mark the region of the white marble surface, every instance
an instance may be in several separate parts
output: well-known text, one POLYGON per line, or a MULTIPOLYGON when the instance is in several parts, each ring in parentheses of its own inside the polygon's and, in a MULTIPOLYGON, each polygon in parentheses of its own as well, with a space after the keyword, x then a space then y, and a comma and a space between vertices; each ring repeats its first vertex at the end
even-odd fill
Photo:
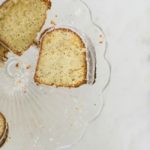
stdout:
POLYGON ((111 62, 112 68, 111 82, 104 95, 105 101, 105 107, 102 114, 100 118, 90 126, 86 135, 79 143, 69 150, 150 150, 150 28, 150 0, 85 0, 88 5, 89 5, 93 12, 94 19, 104 30, 106 34, 109 45, 108 50, 107 56, 111 62))

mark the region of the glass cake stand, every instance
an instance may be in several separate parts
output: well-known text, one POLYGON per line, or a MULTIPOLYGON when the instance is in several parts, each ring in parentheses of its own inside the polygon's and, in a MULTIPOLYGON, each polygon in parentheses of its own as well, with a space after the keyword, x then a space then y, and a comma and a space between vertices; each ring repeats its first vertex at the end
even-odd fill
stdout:
MULTIPOLYGON (((52 3, 52 8, 47 14, 47 19, 40 33, 38 33, 36 40, 38 41, 42 32, 48 28, 67 27, 78 32, 85 42, 90 56, 89 57, 90 64, 93 66, 96 64, 96 80, 94 84, 89 84, 83 85, 78 88, 58 88, 42 85, 35 85, 33 78, 34 74, 39 52, 39 48, 34 45, 20 57, 10 53, 8 55, 8 60, 3 68, 0 69, 0 110, 7 118, 9 125, 9 137, 2 149, 5 150, 45 150, 67 148, 74 144, 82 138, 89 124, 97 118, 102 110, 103 106, 103 92, 108 84, 110 76, 110 65, 105 57, 106 49, 106 41, 105 36, 101 28, 93 22, 91 12, 87 5, 82 0, 54 0, 52 3)), ((89 66, 88 70, 89 76, 94 74, 95 66, 91 70, 89 66)))

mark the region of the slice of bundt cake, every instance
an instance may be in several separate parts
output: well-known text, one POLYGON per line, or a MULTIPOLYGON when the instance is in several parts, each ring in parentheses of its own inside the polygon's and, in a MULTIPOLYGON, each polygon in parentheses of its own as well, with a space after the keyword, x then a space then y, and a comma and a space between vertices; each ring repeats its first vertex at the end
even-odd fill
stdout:
POLYGON ((19 55, 23 54, 33 43, 37 35, 37 34, 41 29, 45 21, 46 17, 47 10, 50 8, 51 4, 49 0, 7 0, 7 1, 3 3, 0 7, 0 43, 2 43, 16 54, 19 55))
POLYGON ((35 77, 35 82, 36 82, 40 84, 53 85, 57 87, 78 87, 81 85, 86 83, 87 70, 86 53, 86 48, 84 43, 81 37, 75 32, 69 29, 65 28, 56 28, 58 29, 51 30, 46 32, 41 39, 40 51, 39 58, 36 70, 35 77))

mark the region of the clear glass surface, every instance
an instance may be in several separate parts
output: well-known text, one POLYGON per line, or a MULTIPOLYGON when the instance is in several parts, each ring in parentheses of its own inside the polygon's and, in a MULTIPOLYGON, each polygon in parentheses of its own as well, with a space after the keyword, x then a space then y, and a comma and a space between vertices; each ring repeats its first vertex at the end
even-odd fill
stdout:
POLYGON ((103 92, 108 85, 110 74, 110 68, 108 62, 105 57, 106 49, 106 40, 102 29, 93 22, 91 12, 87 5, 80 0, 54 0, 52 3, 52 8, 48 13, 46 22, 41 31, 37 36, 37 41, 38 41, 42 32, 47 28, 62 27, 68 27, 78 32, 85 42, 88 50, 89 56, 90 66, 88 70, 88 74, 93 74, 93 70, 92 66, 96 63, 96 81, 93 85, 87 84, 75 89, 62 88, 58 88, 42 85, 35 85, 33 78, 38 57, 39 49, 37 46, 32 46, 20 57, 9 52, 9 58, 4 67, 0 69, 0 111, 4 113, 9 123, 9 137, 6 143, 2 149, 5 150, 45 150, 67 148, 74 144, 82 138, 89 124, 95 120, 99 116, 103 106, 103 92))

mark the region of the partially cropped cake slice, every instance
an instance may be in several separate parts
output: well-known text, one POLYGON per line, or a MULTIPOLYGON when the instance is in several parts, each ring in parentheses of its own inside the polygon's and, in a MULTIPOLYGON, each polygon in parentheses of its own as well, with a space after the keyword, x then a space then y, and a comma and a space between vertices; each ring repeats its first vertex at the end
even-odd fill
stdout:
POLYGON ((0 69, 3 68, 4 65, 8 58, 7 59, 7 55, 9 51, 1 45, 0 46, 0 69))
POLYGON ((36 83, 49 85, 59 87, 78 87, 81 85, 86 83, 87 81, 86 76, 87 78, 87 71, 86 52, 86 48, 85 43, 84 43, 82 38, 75 32, 69 29, 65 28, 56 28, 58 29, 51 30, 46 32, 43 36, 41 40, 40 46, 40 52, 34 79, 36 83))
POLYGON ((44 23, 46 18, 47 10, 50 8, 51 4, 49 0, 6 0, 0 7, 0 42, 11 50, 16 54, 19 55, 23 54, 33 43, 37 35, 37 34, 41 29, 44 23))
POLYGON ((8 134, 8 125, 4 116, 1 112, 0 114, 0 147, 4 144, 7 138, 8 134))
POLYGON ((7 54, 9 51, 1 45, 0 46, 0 62, 6 61, 7 59, 7 54))

